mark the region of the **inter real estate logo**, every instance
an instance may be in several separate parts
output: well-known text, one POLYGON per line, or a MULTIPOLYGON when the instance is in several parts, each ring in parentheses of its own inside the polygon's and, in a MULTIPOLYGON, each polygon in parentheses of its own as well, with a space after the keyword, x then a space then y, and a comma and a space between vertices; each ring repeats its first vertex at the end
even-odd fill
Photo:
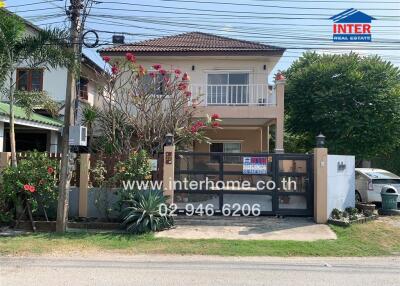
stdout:
POLYGON ((372 20, 376 20, 375 18, 355 9, 352 8, 331 17, 330 19, 333 20, 333 42, 371 42, 372 38, 371 33, 371 24, 372 20))

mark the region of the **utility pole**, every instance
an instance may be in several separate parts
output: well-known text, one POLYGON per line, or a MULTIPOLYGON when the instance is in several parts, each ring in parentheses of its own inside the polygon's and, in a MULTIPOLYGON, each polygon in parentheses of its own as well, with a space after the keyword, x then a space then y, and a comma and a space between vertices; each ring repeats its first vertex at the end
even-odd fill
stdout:
POLYGON ((70 66, 68 70, 65 107, 64 118, 64 126, 62 134, 62 153, 60 179, 59 190, 57 214, 56 231, 59 233, 65 233, 68 219, 69 194, 72 171, 71 167, 74 160, 70 151, 69 140, 69 127, 74 124, 74 100, 76 100, 76 94, 77 90, 76 85, 76 73, 80 66, 80 30, 81 13, 82 5, 81 0, 70 0, 71 7, 70 5, 69 15, 71 20, 70 35, 70 49, 74 56, 74 63, 70 66))

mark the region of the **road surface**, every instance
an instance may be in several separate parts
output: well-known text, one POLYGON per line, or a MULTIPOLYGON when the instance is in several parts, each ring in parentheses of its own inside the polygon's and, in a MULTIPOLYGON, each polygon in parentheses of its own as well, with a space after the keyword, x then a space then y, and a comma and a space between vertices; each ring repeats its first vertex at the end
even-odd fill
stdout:
POLYGON ((316 285, 364 286, 375 285, 400 285, 400 257, 378 258, 274 258, 268 257, 246 258, 239 258, 204 256, 127 256, 110 254, 75 256, 0 257, 0 286, 71 285, 94 285, 98 286, 129 285, 173 286, 244 285, 254 286, 261 285, 283 285, 287 286, 316 285))

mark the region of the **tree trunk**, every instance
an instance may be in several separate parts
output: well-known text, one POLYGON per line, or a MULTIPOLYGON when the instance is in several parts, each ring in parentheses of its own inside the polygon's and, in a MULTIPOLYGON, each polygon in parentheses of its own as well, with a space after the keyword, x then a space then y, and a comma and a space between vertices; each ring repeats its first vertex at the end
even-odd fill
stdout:
POLYGON ((9 82, 10 85, 9 90, 10 94, 9 95, 9 101, 10 99, 9 106, 10 107, 9 114, 10 134, 11 158, 11 163, 13 167, 17 167, 16 149, 15 130, 15 126, 14 120, 15 122, 14 115, 14 97, 13 76, 13 72, 11 72, 9 82))

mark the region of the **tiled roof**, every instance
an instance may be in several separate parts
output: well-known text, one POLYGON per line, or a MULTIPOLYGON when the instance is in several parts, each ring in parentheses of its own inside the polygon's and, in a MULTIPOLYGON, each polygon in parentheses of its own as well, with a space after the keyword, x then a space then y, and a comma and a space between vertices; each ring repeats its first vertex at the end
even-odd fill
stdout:
MULTIPOLYGON (((23 108, 16 106, 14 106, 14 114, 15 118, 21 119, 44 124, 50 125, 58 127, 62 127, 63 126, 63 122, 57 119, 52 118, 41 115, 33 112, 29 118, 23 108)), ((8 103, 0 102, 0 115, 9 116, 9 111, 10 107, 8 103)))
POLYGON ((264 44, 256 42, 234 39, 201 32, 191 32, 187 33, 148 40, 135 43, 118 45, 99 50, 102 55, 109 54, 132 52, 138 55, 223 55, 280 55, 286 50, 283 48, 264 44))

